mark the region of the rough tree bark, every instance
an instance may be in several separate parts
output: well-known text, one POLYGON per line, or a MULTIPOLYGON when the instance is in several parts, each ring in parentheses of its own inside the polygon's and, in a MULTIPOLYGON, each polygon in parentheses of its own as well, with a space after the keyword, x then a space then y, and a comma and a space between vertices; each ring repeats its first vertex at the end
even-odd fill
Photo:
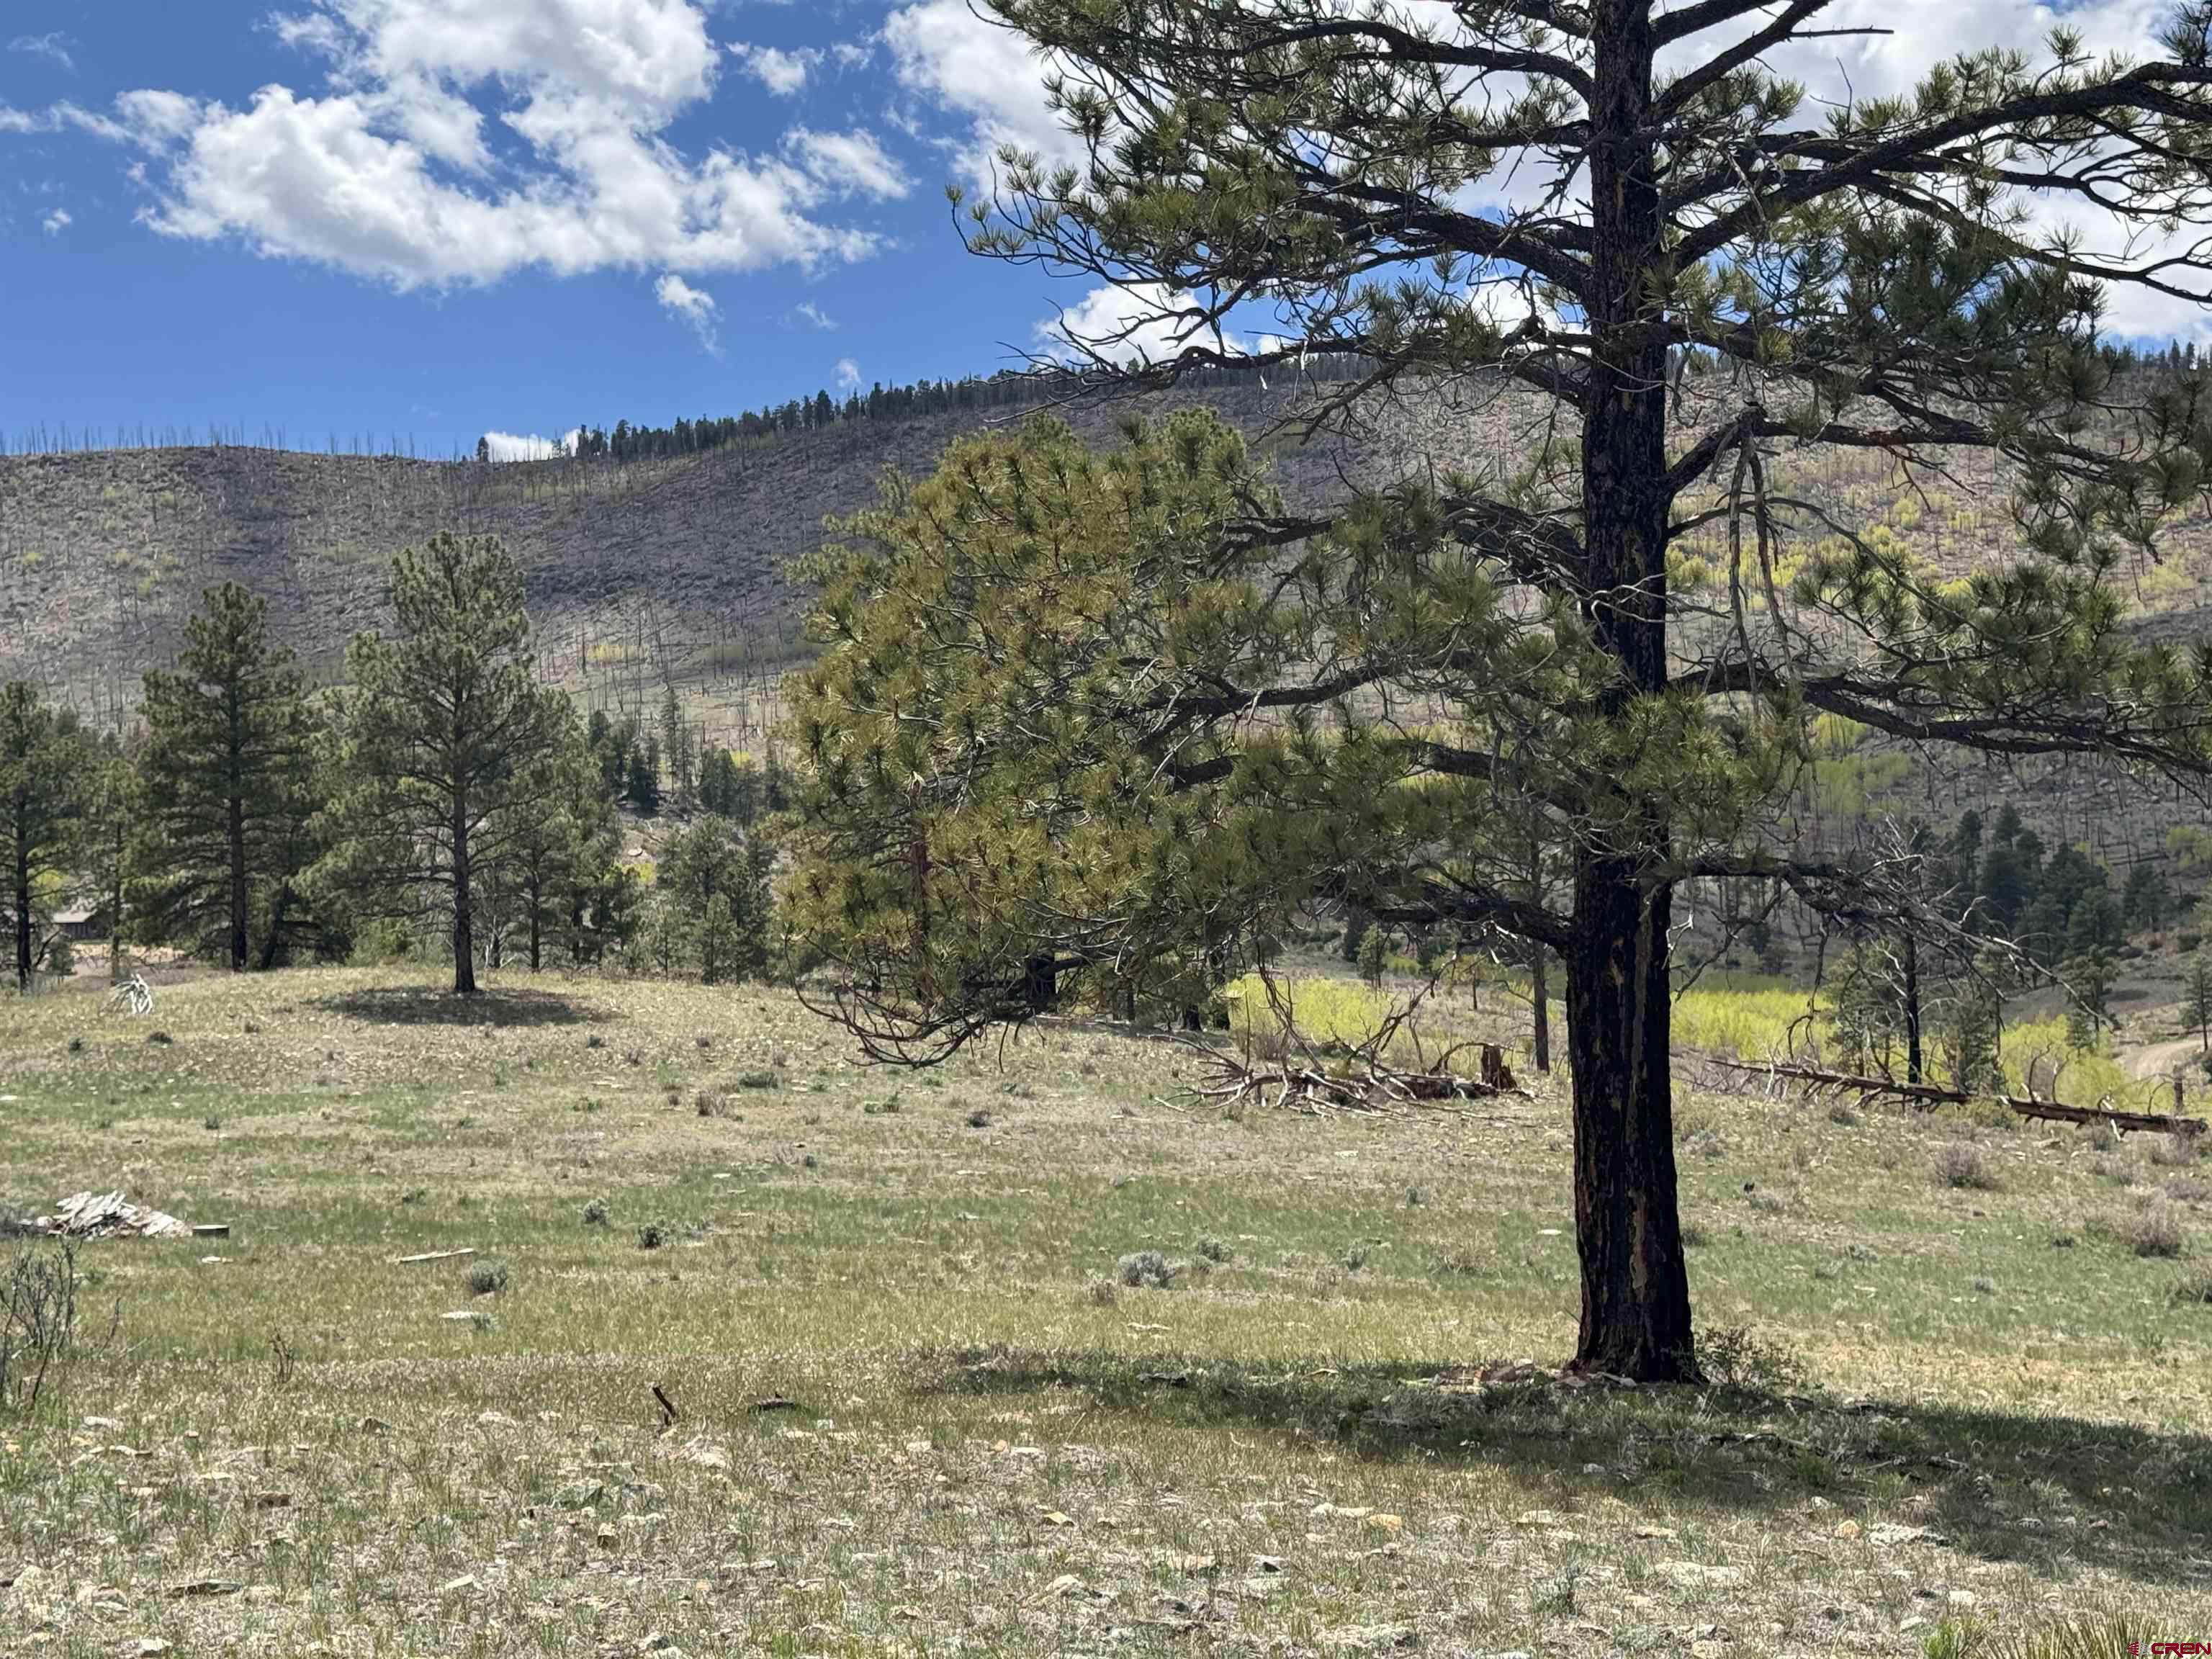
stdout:
POLYGON ((477 990, 473 968, 473 942, 467 789, 465 777, 457 766, 452 784, 451 851, 453 903, 453 946, 454 957, 454 990, 457 994, 473 995, 477 990))
MULTIPOLYGON (((1567 962, 1577 1218, 1583 1297, 1575 1369, 1649 1382, 1698 1378, 1677 1204, 1671 1114, 1668 884, 1654 873, 1666 861, 1668 826, 1650 803, 1626 803, 1633 845, 1583 848, 1576 858, 1572 941, 1567 962)), ((1661 691, 1667 681, 1666 560, 1668 520, 1665 345, 1647 316, 1663 222, 1649 134, 1654 48, 1648 7, 1633 0, 1605 0, 1596 26, 1592 131, 1606 136, 1591 151, 1591 372, 1584 402, 1583 501, 1589 574, 1584 606, 1597 639, 1618 667, 1601 704, 1608 718, 1622 719, 1634 696, 1661 691)))

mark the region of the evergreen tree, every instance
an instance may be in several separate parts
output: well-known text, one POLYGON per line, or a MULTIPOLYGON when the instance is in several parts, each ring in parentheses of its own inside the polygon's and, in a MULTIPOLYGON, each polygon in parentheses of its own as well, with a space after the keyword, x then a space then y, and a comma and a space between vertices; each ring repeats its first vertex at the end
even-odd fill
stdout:
POLYGON ((1972 905, 1980 894, 1982 847, 1984 825, 1981 815, 1970 808, 1960 815, 1950 840, 1949 884, 1961 910, 1972 905))
MULTIPOLYGON (((1045 945, 1070 969, 1187 942, 1167 895, 1234 939, 1294 901, 1361 897, 1386 925, 1486 925, 1555 948, 1566 970, 1582 1317, 1576 1367, 1650 1381, 1698 1376, 1674 1188, 1668 1025, 1676 883, 1763 876, 1816 890, 1832 867, 1773 833, 1773 814, 1813 752, 1808 715, 1833 714, 1899 739, 2019 753, 2087 751, 2202 771, 2207 672, 2197 653, 2136 638, 2123 572, 2198 486, 2212 439, 2191 391, 2161 373, 2121 381, 2097 337, 2105 284, 2197 281, 2206 258, 2163 232, 2212 213, 2212 179, 2194 166, 2212 120, 2212 12, 2187 9, 2148 61, 2095 58, 2062 27, 2045 61, 2004 50, 1940 66, 1911 97, 1820 101, 1767 66, 1824 28, 1819 3, 1480 1, 1413 11, 1308 0, 985 0, 1054 66, 1054 101, 1088 157, 1073 167, 1009 151, 969 237, 979 253, 1062 265, 1123 289, 1113 327, 1073 346, 1097 377, 1158 381, 1222 363, 1256 303, 1270 337, 1248 356, 1286 375, 1311 358, 1362 361, 1375 387, 1462 384, 1562 438, 1291 516, 1242 486, 1236 525, 1164 522, 1176 457, 1233 458, 1195 426, 1123 465, 1161 483, 1124 501, 1071 457, 1056 479, 971 447, 947 458, 939 519, 886 508, 884 538, 832 569, 816 617, 831 654, 811 680, 801 728, 824 736, 823 811, 873 817, 868 858, 926 892, 963 825, 1013 806, 976 773, 994 767, 1031 787, 1024 843, 967 842, 958 867, 1011 907, 951 940, 896 904, 848 989, 879 1040, 958 1041, 1031 1006, 1017 993, 1045 945), (1952 581, 1800 499, 1778 476, 1823 446, 1919 465, 1992 451, 2017 484, 2018 553, 1952 581), (1053 556, 1023 552, 999 510, 1054 510, 1060 495, 1095 503, 1119 543, 1054 521, 1053 556), (2144 228, 2116 254, 2042 234, 2036 193, 2144 228), (1540 812, 1565 872, 1555 908, 1522 896, 1520 828, 1540 812), (1412 731, 1360 714, 1398 689, 1449 714, 1412 731), (982 662, 972 629, 1028 611, 1021 651, 982 662), (1735 548, 1701 574, 1670 560, 1695 526, 1735 548), (1037 876, 1024 895, 976 872, 984 848, 1037 876), (1176 862, 1159 838, 1179 818, 1214 842, 1176 862), (908 972, 884 955, 892 924, 906 927, 908 972), (1536 181, 1500 206, 1488 178, 1536 181)), ((859 928, 817 911, 833 957, 859 928)))
POLYGON ((650 745, 638 745, 629 749, 626 774, 622 787, 623 796, 639 816, 651 817, 658 815, 660 805, 658 755, 650 745))
POLYGON ((268 639, 265 602, 233 582, 207 591, 173 667, 145 675, 143 709, 148 735, 141 752, 141 842, 134 859, 144 876, 137 893, 140 936, 154 941, 183 940, 241 972, 254 963, 251 932, 258 905, 266 922, 261 966, 273 960, 283 930, 294 918, 289 894, 304 870, 302 835, 316 805, 309 794, 315 726, 293 653, 268 639))
POLYGON ((659 864, 658 896, 684 921, 688 936, 687 954, 702 980, 711 983, 755 976, 765 969, 769 955, 769 912, 764 843, 749 841, 731 820, 705 813, 668 843, 659 864))
POLYGON ((2152 859, 2141 859, 2130 866, 2124 890, 2123 903, 2125 927, 2133 930, 2155 932, 2163 930, 2169 915, 2170 893, 2162 867, 2152 859))
POLYGON ((89 748, 73 714, 46 705, 35 686, 16 680, 0 687, 0 854, 6 858, 5 883, 0 898, 14 940, 14 969, 20 994, 29 993, 35 974, 55 957, 58 937, 43 926, 66 882, 78 850, 78 827, 84 811, 89 748))
POLYGON ((1954 1001, 1946 1036, 1953 1087, 1970 1094, 1997 1091, 2003 1081, 1999 1057, 2002 1030, 2001 996, 1991 970, 1993 964, 1985 962, 1954 1001))
POLYGON ((622 822, 614 796, 599 793, 585 823, 580 851, 570 865, 563 897, 566 916, 564 936, 573 963, 604 964, 610 953, 619 957, 627 950, 637 929, 644 905, 644 886, 639 871, 624 859, 622 822))
POLYGON ((1389 961, 1389 939, 1385 928, 1370 925, 1363 935, 1358 963, 1362 975, 1371 987, 1381 988, 1389 961))
POLYGON ((449 926, 456 994, 476 992, 476 878, 479 864, 496 866, 532 811, 550 803, 559 770, 543 764, 560 738, 566 701, 540 687, 519 565, 499 538, 441 534, 394 558, 389 586, 398 632, 357 635, 348 653, 356 693, 345 714, 343 769, 350 786, 335 812, 339 843, 319 867, 322 880, 354 896, 364 909, 449 926))
POLYGON ((2186 1025, 2199 1030, 2201 1052, 2212 1053, 2212 953, 2202 947, 2191 954, 2185 971, 2183 1009, 2186 1025))
POLYGON ((582 866, 601 850, 599 776, 569 708, 558 704, 543 751, 525 763, 523 785, 495 816, 505 848, 498 867, 524 932, 529 969, 540 971, 546 939, 557 936, 573 912, 574 893, 593 878, 582 866))
POLYGON ((693 795, 692 748, 690 731, 683 719, 680 705, 672 684, 665 688, 660 718, 659 751, 665 763, 666 785, 680 803, 690 800, 693 795))
POLYGON ((2070 994, 2068 1018, 2068 1039, 2070 1045, 2085 1049, 2095 1048, 2102 1031, 2108 1026, 2117 1029, 2118 1022, 2111 1016, 2110 993, 2115 975, 2115 963, 2110 952, 2100 945, 2068 958, 2061 969, 2070 994))

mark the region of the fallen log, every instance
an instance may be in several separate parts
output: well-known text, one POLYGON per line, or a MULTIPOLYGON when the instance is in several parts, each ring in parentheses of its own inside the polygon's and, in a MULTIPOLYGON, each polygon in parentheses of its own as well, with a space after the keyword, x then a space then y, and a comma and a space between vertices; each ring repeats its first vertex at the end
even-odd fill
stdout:
POLYGON ((1790 1062, 1747 1063, 1715 1057, 1717 1063, 1727 1069, 1806 1083, 1816 1089, 1851 1091, 1863 1095, 1885 1095, 1907 1101, 1924 1110, 1943 1104, 1967 1104, 1977 1099, 1992 1099, 2024 1118, 2085 1125, 2106 1124, 2117 1130, 2168 1133, 2191 1138, 2206 1132, 2206 1120, 2168 1115, 2135 1112, 2105 1107, 2078 1107, 2039 1098, 1996 1094, 1981 1095, 1928 1083, 1901 1082, 1891 1079, 1837 1072, 1790 1062))

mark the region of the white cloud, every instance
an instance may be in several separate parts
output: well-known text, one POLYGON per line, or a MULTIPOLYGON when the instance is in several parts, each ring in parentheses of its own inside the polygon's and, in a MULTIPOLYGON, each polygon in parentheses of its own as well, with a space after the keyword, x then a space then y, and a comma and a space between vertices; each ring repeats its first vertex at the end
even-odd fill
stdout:
POLYGON ((994 151, 1008 144, 1037 153, 1049 161, 1081 161, 1084 147, 1048 110, 1042 87, 1043 60, 1022 35, 977 15, 966 0, 920 0, 890 13, 883 32, 899 83, 940 109, 963 119, 969 131, 952 143, 964 170, 976 181, 991 178, 994 151))
POLYGON ((664 274, 655 284, 655 296, 661 307, 690 326, 709 351, 719 351, 719 322, 716 302, 711 295, 693 287, 673 272, 664 274))
POLYGON ((533 434, 514 434, 495 431, 484 433, 483 441, 492 462, 544 460, 571 453, 574 448, 578 433, 573 430, 556 440, 533 434))
POLYGON ((70 38, 57 31, 38 35, 27 34, 17 36, 9 42, 10 52, 46 58, 67 71, 75 72, 76 65, 70 48, 70 38))
POLYGON ((858 193, 881 199, 904 197, 911 183, 873 135, 862 131, 833 134, 799 127, 786 136, 783 152, 825 191, 839 196, 858 193))
POLYGON ((46 234, 51 237, 58 236, 74 222, 72 216, 65 210, 57 208, 42 221, 42 228, 46 234))
POLYGON ((834 331, 837 326, 836 320, 823 312, 812 301, 804 301, 793 308, 792 315, 805 325, 822 331, 834 331))
POLYGON ((1075 305, 1035 325, 1033 334, 1046 356, 1069 362, 1094 357, 1125 367, 1171 362, 1188 349, 1207 349, 1238 355, 1248 347, 1235 333, 1217 334, 1189 314, 1196 301, 1190 294, 1171 290, 1156 283, 1097 287, 1075 305))
POLYGON ((791 97, 803 90, 811 71, 820 64, 823 55, 817 50, 805 48, 787 51, 775 47, 738 43, 726 48, 767 90, 780 97, 791 97))
POLYGON ((850 392, 857 390, 862 383, 861 373, 856 361, 848 356, 838 359, 834 368, 836 383, 841 391, 850 392))
POLYGON ((709 40, 700 0, 313 0, 272 20, 280 38, 323 64, 319 88, 265 86, 242 108, 152 89, 125 94, 111 119, 61 106, 32 117, 0 109, 0 131, 100 124, 101 137, 126 137, 152 153, 145 177, 156 198, 142 217, 159 233, 187 240, 240 239, 266 256, 314 261, 405 289, 489 283, 526 268, 568 275, 615 268, 706 273, 861 259, 880 246, 877 233, 824 216, 842 198, 902 194, 904 174, 872 134, 793 131, 774 152, 682 154, 666 135, 675 121, 713 95, 722 54, 709 40))
POLYGON ((0 104, 0 134, 26 134, 76 131, 115 142, 127 141, 132 134, 124 123, 85 109, 70 101, 62 101, 37 111, 25 111, 0 104))

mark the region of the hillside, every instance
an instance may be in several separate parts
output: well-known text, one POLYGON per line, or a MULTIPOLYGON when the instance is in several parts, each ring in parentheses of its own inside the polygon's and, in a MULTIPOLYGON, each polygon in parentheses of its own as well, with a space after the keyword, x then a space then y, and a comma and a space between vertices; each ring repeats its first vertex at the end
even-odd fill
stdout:
MULTIPOLYGON (((692 716, 719 740, 749 748, 777 715, 777 676, 795 657, 800 597, 783 575, 786 560, 820 541, 824 518, 866 504, 886 468, 921 474, 961 431, 1023 418, 1019 411, 951 409, 753 437, 684 457, 480 465, 221 446, 0 457, 0 678, 28 678, 105 724, 127 714, 144 668, 167 659, 203 588, 230 578, 267 595, 278 631, 326 679, 340 676, 346 640, 381 618, 386 563, 393 550, 442 528, 500 532, 520 552, 550 672, 588 708, 649 712, 672 684, 692 716)), ((1918 754, 1887 742, 1850 740, 1808 781, 1785 834, 1831 845, 1847 842, 1872 814, 1917 815, 1939 823, 2011 799, 2051 846, 2079 842, 2119 872, 2142 858, 2164 858, 2169 827, 2204 818, 2197 805, 2090 761, 1995 763, 1918 754)), ((1464 467, 1519 453, 1531 441, 1528 404, 1469 393, 1386 401, 1367 411, 1358 436, 1300 441, 1280 429, 1298 404, 1285 390, 1233 385, 1063 407, 1073 425, 1103 444, 1127 417, 1204 402, 1263 445, 1291 501, 1314 505, 1419 462, 1464 467)), ((2006 555, 2009 483, 1983 455, 1958 456, 1942 477, 1906 480, 1884 456, 1812 451, 1780 463, 1778 483, 1863 534, 1898 538, 1955 569, 2006 555)), ((2172 528, 2164 562, 2134 574, 2139 626, 2177 638, 2212 630, 2212 521, 2201 508, 2172 528)), ((1687 556, 1724 564, 1724 535, 1713 526, 1685 541, 1687 556)))
MULTIPOLYGON (((975 411, 949 411, 768 436, 683 458, 477 465, 228 447, 149 448, 0 459, 0 678, 27 678, 105 722, 130 708, 144 668, 165 660, 203 589, 228 578, 266 595, 280 635, 325 678, 338 675, 347 638, 380 619, 386 561, 396 549, 441 528, 502 534, 525 561, 531 605, 555 673, 593 707, 638 708, 674 682, 708 723, 737 742, 759 728, 763 696, 793 651, 799 598, 782 574, 786 560, 820 541, 823 519, 868 503, 885 468, 924 473, 952 438, 980 423, 975 411)), ((1294 501, 1315 502, 1376 472, 1376 455, 1465 453, 1500 416, 1442 404, 1378 410, 1368 441, 1274 441, 1276 475, 1294 501)), ((1295 407, 1283 393, 1231 386, 1193 394, 1085 403, 1063 411, 1078 428, 1104 442, 1124 418, 1204 400, 1258 441, 1295 407)))

